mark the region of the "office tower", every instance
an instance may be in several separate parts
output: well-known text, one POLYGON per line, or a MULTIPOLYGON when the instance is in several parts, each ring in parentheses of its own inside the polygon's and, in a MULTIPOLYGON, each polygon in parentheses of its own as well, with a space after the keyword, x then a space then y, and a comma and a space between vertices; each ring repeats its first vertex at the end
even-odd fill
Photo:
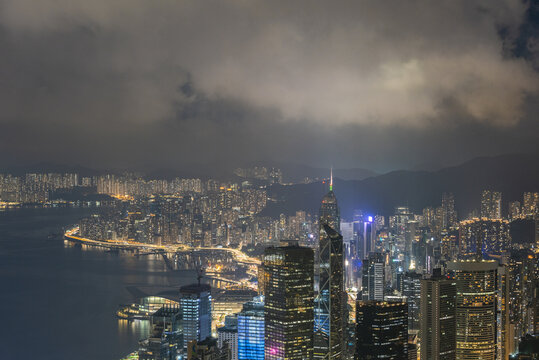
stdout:
POLYGON ((481 198, 481 218, 490 219, 502 219, 501 209, 501 205, 502 197, 501 192, 492 191, 488 190, 483 190, 481 198))
POLYGON ((382 301, 384 300, 385 280, 385 263, 383 254, 379 253, 371 253, 364 261, 363 265, 362 288, 362 300, 375 300, 382 301))
POLYGON ((442 193, 442 229, 447 229, 457 223, 457 214, 455 208, 455 203, 453 193, 442 193))
POLYGON ((319 266, 318 281, 318 293, 315 301, 314 346, 314 359, 340 359, 343 351, 343 342, 344 310, 346 306, 344 288, 344 265, 343 238, 337 231, 340 227, 340 218, 337 200, 333 191, 333 177, 331 172, 329 192, 323 197, 319 213, 319 239, 318 262, 319 266))
POLYGON ((373 219, 372 216, 368 216, 366 221, 363 222, 363 231, 360 243, 359 251, 358 255, 360 259, 365 259, 370 253, 375 251, 376 239, 376 224, 373 219))
POLYGON ((266 273, 264 268, 264 264, 260 264, 258 267, 257 275, 258 285, 258 294, 261 295, 265 295, 265 287, 267 283, 267 273, 266 273))
POLYGON ((139 342, 138 358, 141 360, 177 360, 178 350, 184 346, 181 342, 181 315, 179 306, 175 305, 164 305, 151 316, 150 321, 152 332, 149 338, 139 342))
POLYGON ((408 360, 408 336, 407 325, 408 321, 407 310, 407 304, 403 302, 363 301, 358 301, 356 308, 356 347, 355 360, 372 359, 381 359, 408 360))
POLYGON ((357 286, 354 275, 353 266, 354 261, 357 257, 357 250, 356 252, 357 243, 356 238, 354 234, 354 222, 341 222, 341 233, 343 237, 343 244, 345 267, 345 286, 348 288, 357 286))
POLYGON ((406 297, 406 299, 408 306, 408 330, 419 330, 419 313, 420 309, 421 289, 421 283, 422 275, 418 273, 412 272, 408 272, 404 274, 403 281, 403 288, 402 295, 406 297))
POLYGON ((217 342, 219 349, 224 349, 222 348, 227 347, 230 352, 230 360, 238 360, 238 328, 237 323, 231 324, 226 324, 225 320, 225 326, 218 328, 217 331, 218 339, 217 337, 218 342, 217 342))
POLYGON ((238 315, 238 360, 264 360, 264 302, 263 297, 257 297, 252 301, 245 303, 242 310, 238 315))
POLYGON ((198 341, 202 341, 211 336, 211 304, 212 300, 210 291, 211 289, 210 285, 198 283, 180 287, 180 308, 182 316, 183 333, 184 339, 183 346, 185 350, 190 342, 194 340, 198 341))
POLYGON ((497 261, 460 261, 458 262, 449 262, 447 267, 450 272, 451 279, 455 280, 457 292, 456 301, 456 360, 496 360, 496 349, 497 331, 496 327, 497 315, 496 299, 497 261))
POLYGON ((510 226, 507 220, 498 219, 494 220, 488 219, 474 219, 470 220, 465 220, 460 223, 459 232, 459 252, 462 258, 474 258, 480 254, 481 256, 490 255, 500 255, 508 251, 511 245, 510 226))
POLYGON ((320 263, 319 284, 319 289, 315 304, 314 359, 342 359, 344 337, 343 336, 343 330, 345 323, 344 318, 346 306, 346 295, 344 290, 343 251, 343 245, 342 236, 327 224, 323 224, 321 229, 320 236, 319 265, 320 263))
POLYGON ((268 275, 265 300, 265 360, 273 360, 312 359, 313 349, 314 305, 314 254, 312 249, 298 246, 286 246, 284 247, 271 247, 266 249, 264 255, 264 268, 268 275))
POLYGON ((420 360, 456 360, 456 297, 457 293, 455 280, 450 279, 441 276, 440 269, 435 269, 434 275, 430 278, 421 280, 421 306, 420 337, 420 360))
POLYGON ((416 237, 417 230, 418 226, 418 223, 414 221, 409 221, 405 226, 404 240, 405 240, 404 252, 405 260, 405 268, 410 269, 413 260, 415 262, 416 266, 419 261, 425 257, 423 256, 419 256, 416 254, 414 254, 414 248, 417 248, 416 237))
POLYGON ((328 225, 337 231, 340 229, 340 216, 339 209, 336 197, 333 191, 333 178, 331 174, 331 176, 329 187, 329 192, 322 198, 321 205, 319 212, 319 230, 321 231, 324 224, 328 225))

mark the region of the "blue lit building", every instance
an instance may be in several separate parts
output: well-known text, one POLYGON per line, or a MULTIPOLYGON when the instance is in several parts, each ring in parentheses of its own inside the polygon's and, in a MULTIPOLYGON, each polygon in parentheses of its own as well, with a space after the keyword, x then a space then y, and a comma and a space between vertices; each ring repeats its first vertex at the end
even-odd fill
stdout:
POLYGON ((211 301, 210 286, 206 284, 191 284, 180 288, 180 307, 182 316, 183 334, 183 348, 186 349, 189 342, 195 340, 200 342, 211 336, 211 301))
POLYGON ((242 310, 238 315, 238 360, 264 360, 264 347, 265 343, 264 338, 264 296, 258 296, 252 301, 245 303, 242 310))

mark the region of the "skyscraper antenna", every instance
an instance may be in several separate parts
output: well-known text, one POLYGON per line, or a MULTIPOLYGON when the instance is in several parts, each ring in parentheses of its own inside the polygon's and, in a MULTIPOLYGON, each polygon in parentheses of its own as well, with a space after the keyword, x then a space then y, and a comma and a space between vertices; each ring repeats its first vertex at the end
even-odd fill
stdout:
POLYGON ((333 191, 333 171, 331 166, 330 171, 330 181, 329 190, 332 191, 333 191))

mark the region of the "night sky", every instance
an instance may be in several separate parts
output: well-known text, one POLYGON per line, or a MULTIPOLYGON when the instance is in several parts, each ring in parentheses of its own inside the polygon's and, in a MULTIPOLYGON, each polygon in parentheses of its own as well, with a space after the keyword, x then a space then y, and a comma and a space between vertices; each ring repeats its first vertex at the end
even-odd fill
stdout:
POLYGON ((0 166, 27 165, 48 162, 97 168, 174 169, 198 165, 229 167, 260 161, 298 163, 321 167, 359 167, 381 172, 396 169, 431 169, 459 163, 478 156, 539 151, 539 1, 502 0, 276 1, 239 0, 235 1, 109 0, 0 0, 0 166))

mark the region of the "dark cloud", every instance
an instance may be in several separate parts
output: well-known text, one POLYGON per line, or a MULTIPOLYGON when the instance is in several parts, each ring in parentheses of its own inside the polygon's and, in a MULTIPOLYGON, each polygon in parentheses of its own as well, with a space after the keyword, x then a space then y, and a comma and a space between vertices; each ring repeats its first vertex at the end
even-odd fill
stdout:
POLYGON ((474 156, 538 150, 539 126, 537 121, 539 76, 533 65, 537 63, 534 3, 503 0, 477 1, 437 1, 329 2, 195 1, 131 1, 0 0, 0 163, 65 162, 97 167, 183 167, 198 163, 224 167, 265 160, 300 162, 319 166, 366 167, 381 171, 424 164, 451 164, 474 156))

